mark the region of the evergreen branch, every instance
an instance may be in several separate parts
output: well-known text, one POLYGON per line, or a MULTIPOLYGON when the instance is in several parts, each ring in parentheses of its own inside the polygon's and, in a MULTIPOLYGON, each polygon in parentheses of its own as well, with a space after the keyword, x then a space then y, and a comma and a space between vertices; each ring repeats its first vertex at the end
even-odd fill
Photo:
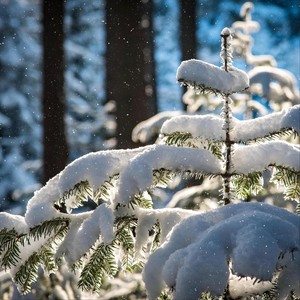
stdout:
MULTIPOLYGON (((26 238, 27 243, 30 243, 30 238, 33 238, 35 241, 41 238, 48 238, 44 245, 37 251, 30 255, 28 259, 19 268, 15 275, 15 282, 21 286, 21 290, 23 294, 25 294, 31 291, 31 284, 37 280, 38 274, 38 268, 41 264, 47 272, 52 272, 57 269, 57 265, 54 258, 55 250, 54 246, 58 244, 63 238, 67 232, 69 227, 69 219, 57 218, 56 219, 43 222, 42 224, 34 227, 30 229, 30 233, 26 238)), ((26 247, 25 242, 24 245, 26 247)))
POLYGON ((76 184, 73 188, 68 191, 64 193, 63 197, 59 199, 56 203, 59 207, 64 207, 68 201, 68 207, 69 213, 74 209, 83 206, 85 201, 86 203, 90 199, 98 205, 100 198, 106 201, 110 201, 110 190, 115 187, 115 182, 118 178, 120 174, 116 174, 109 177, 109 179, 104 182, 99 188, 94 191, 93 190, 88 181, 82 181, 76 184))
POLYGON ((33 237, 35 241, 36 240, 40 239, 42 237, 46 238, 47 237, 54 234, 54 236, 60 238, 64 236, 68 230, 69 226, 69 219, 65 218, 59 218, 61 217, 50 220, 48 220, 39 225, 36 226, 30 229, 30 233, 29 236, 33 237))
POLYGON ((279 139, 287 137, 291 137, 295 138, 300 135, 293 129, 287 128, 285 128, 278 132, 271 132, 267 135, 262 137, 246 140, 248 141, 237 141, 244 144, 260 143, 263 143, 267 141, 271 141, 277 139, 279 139))
POLYGON ((152 202, 151 198, 149 198, 145 197, 145 193, 139 193, 141 194, 136 194, 130 202, 130 204, 134 210, 134 205, 138 206, 142 208, 152 208, 152 202))
POLYGON ((295 170, 280 166, 276 166, 275 168, 274 166, 274 171, 270 180, 270 181, 275 183, 276 184, 283 185, 285 188, 284 192, 285 196, 283 197, 287 200, 288 199, 292 199, 296 200, 300 203, 300 172, 295 170))
POLYGON ((194 81, 191 81, 183 79, 178 79, 178 82, 182 84, 180 85, 188 86, 186 87, 192 88, 196 90, 196 93, 206 94, 210 94, 219 95, 223 97, 228 96, 228 94, 218 89, 198 83, 194 81))
POLYGON ((180 147, 199 148, 200 144, 201 145, 203 149, 209 150, 212 153, 218 158, 220 159, 222 158, 222 154, 221 150, 222 142, 208 139, 204 139, 199 137, 193 137, 191 133, 181 132, 176 131, 178 132, 173 132, 170 134, 164 134, 164 137, 166 137, 165 142, 168 145, 174 145, 180 147))
POLYGON ((95 191, 92 200, 97 204, 99 204, 100 197, 101 198, 106 201, 109 201, 110 199, 110 190, 115 187, 115 183, 118 178, 119 178, 119 174, 116 174, 112 176, 107 180, 106 180, 100 188, 95 191))
POLYGON ((250 174, 244 175, 235 175, 233 178, 232 182, 235 195, 240 199, 246 199, 252 194, 256 195, 257 194, 263 189, 262 184, 262 176, 261 172, 255 172, 250 174))
POLYGON ((84 205, 83 203, 88 201, 90 199, 94 199, 93 191, 88 181, 82 181, 78 183, 73 187, 73 188, 63 194, 62 198, 57 201, 56 204, 60 207, 64 207, 67 201, 69 203, 71 199, 71 203, 69 204, 67 209, 70 210, 67 212, 72 212, 72 209, 80 207, 84 205))
POLYGON ((18 234, 18 232, 14 229, 9 230, 5 228, 0 231, 0 248, 1 262, 0 266, 5 268, 3 269, 9 269, 13 266, 15 266, 20 259, 20 251, 19 244, 24 244, 26 238, 26 234, 18 234))
POLYGON ((54 258, 55 254, 51 245, 46 246, 48 247, 42 247, 38 253, 40 257, 41 264, 43 265, 45 270, 50 273, 57 270, 57 265, 54 258))
POLYGON ((167 186, 173 179, 175 175, 176 174, 172 171, 162 168, 161 169, 155 170, 153 170, 153 184, 154 186, 159 185, 163 187, 167 187, 167 186))
POLYGON ((49 243, 41 247, 39 251, 35 252, 27 259, 25 263, 21 265, 19 269, 15 275, 15 280, 16 284, 20 285, 22 294, 26 294, 31 292, 31 287, 32 283, 36 282, 38 277, 38 270, 40 265, 44 267, 47 272, 53 272, 57 270, 57 265, 54 258, 54 252, 49 243))
MULTIPOLYGON (((135 267, 133 259, 134 251, 134 241, 133 232, 137 224, 137 219, 132 216, 119 217, 115 222, 116 228, 115 238, 110 245, 106 245, 102 242, 97 246, 92 247, 90 251, 90 257, 88 261, 84 266, 81 272, 78 287, 82 289, 82 290, 96 292, 101 288, 104 279, 106 275, 113 276, 117 273, 118 269, 116 259, 115 250, 120 247, 123 249, 124 253, 122 266, 129 270, 133 269, 135 267), (127 266, 125 262, 125 261, 127 261, 127 266)), ((83 266, 83 258, 82 258, 73 265, 73 270, 83 266)))
POLYGON ((197 148, 195 144, 192 142, 193 138, 192 134, 187 132, 173 132, 170 134, 164 134, 165 138, 166 136, 165 143, 168 145, 173 145, 181 147, 184 147, 197 148))
POLYGON ((114 276, 118 270, 115 258, 115 252, 116 242, 115 240, 109 245, 104 245, 104 243, 100 243, 94 250, 88 262, 84 267, 80 275, 80 278, 78 282, 78 287, 82 289, 82 290, 96 292, 100 289, 103 283, 104 278, 105 274, 109 275, 114 276))
POLYGON ((41 256, 36 252, 35 251, 28 259, 19 269, 17 273, 15 275, 15 280, 16 284, 20 285, 22 294, 28 294, 31 290, 31 284, 37 280, 38 274, 38 268, 41 263, 41 256))

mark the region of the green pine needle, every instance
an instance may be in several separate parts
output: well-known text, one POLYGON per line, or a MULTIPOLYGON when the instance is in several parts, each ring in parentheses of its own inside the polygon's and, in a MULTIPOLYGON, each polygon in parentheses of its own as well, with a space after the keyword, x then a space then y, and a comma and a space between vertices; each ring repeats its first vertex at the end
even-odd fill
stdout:
POLYGON ((300 172, 292 169, 289 169, 285 167, 276 166, 272 175, 272 177, 270 181, 274 182, 275 184, 282 185, 285 187, 284 194, 285 194, 284 198, 287 200, 288 199, 292 199, 297 201, 300 202, 300 172))
POLYGON ((109 245, 105 245, 101 243, 95 248, 88 262, 84 267, 80 275, 80 278, 78 284, 79 288, 86 291, 91 291, 95 292, 99 291, 103 283, 105 275, 113 276, 117 273, 118 269, 115 257, 115 240, 109 245))
POLYGON ((256 195, 257 194, 262 190, 262 175, 260 172, 256 172, 246 175, 237 175, 233 176, 233 180, 232 181, 233 187, 235 194, 238 199, 246 199, 252 194, 256 195))

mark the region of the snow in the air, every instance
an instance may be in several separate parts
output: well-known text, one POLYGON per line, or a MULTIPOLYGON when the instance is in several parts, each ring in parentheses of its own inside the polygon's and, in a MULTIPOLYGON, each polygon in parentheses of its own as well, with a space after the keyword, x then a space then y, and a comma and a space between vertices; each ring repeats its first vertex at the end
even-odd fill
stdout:
POLYGON ((240 92, 246 90, 249 86, 249 79, 247 75, 244 71, 237 69, 233 67, 228 72, 216 66, 206 62, 200 60, 192 59, 187 61, 183 61, 178 68, 176 77, 177 81, 189 84, 189 85, 201 88, 212 89, 224 94, 231 94, 236 92, 240 92))
MULTIPOLYGON (((209 291, 214 295, 222 294, 230 277, 230 271, 227 264, 229 258, 232 262, 232 271, 240 277, 253 277, 263 281, 271 281, 277 268, 284 267, 291 275, 284 278, 279 277, 278 285, 282 285, 283 280, 285 284, 283 293, 281 290, 282 297, 277 299, 284 299, 291 290, 295 288, 296 296, 300 295, 299 287, 296 281, 299 264, 299 225, 300 217, 285 210, 265 204, 257 203, 241 203, 223 207, 212 211, 187 218, 174 228, 167 241, 158 248, 150 257, 144 268, 143 277, 148 293, 149 299, 156 299, 164 287, 175 288, 174 295, 174 300, 185 299, 197 299, 202 292, 209 291)), ((251 286, 254 281, 249 281, 251 286)), ((228 284, 235 286, 233 282, 228 284)))

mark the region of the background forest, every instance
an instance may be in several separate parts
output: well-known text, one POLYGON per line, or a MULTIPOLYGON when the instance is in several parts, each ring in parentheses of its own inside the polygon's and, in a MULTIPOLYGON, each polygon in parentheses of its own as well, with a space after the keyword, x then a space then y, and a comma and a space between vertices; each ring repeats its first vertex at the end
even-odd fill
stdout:
MULTIPOLYGON (((0 210, 20 208, 22 213, 28 199, 41 183, 58 173, 66 163, 88 152, 114 147, 123 148, 139 146, 131 141, 131 131, 136 124, 161 111, 186 109, 181 100, 182 90, 175 81, 176 69, 182 59, 199 58, 214 64, 219 64, 219 33, 222 28, 240 20, 239 11, 243 1, 178 1, 174 0, 152 1, 142 1, 138 8, 124 1, 66 1, 62 5, 45 2, 44 7, 41 1, 12 0, 0 2, 0 37, 0 145, 0 210)), ((296 0, 288 1, 254 1, 253 19, 259 22, 261 29, 253 34, 254 43, 252 53, 256 55, 271 54, 276 58, 278 67, 287 69, 295 75, 299 84, 299 6, 296 0)), ((244 60, 236 60, 235 64, 243 70, 248 68, 244 60)))
MULTIPOLYGON (((297 113, 299 106, 284 111, 299 103, 300 57, 300 9, 297 1, 254 1, 243 6, 243 1, 180 0, 104 1, 60 1, 0 0, 0 210, 23 215, 28 200, 36 198, 44 210, 43 203, 48 198, 38 193, 32 198, 32 194, 72 162, 87 153, 101 150, 134 148, 155 142, 162 123, 172 116, 188 115, 199 115, 199 128, 210 118, 208 113, 225 115, 230 119, 231 109, 222 108, 221 100, 213 94, 201 95, 203 85, 196 92, 179 85, 177 81, 197 88, 195 84, 181 79, 178 67, 181 61, 196 58, 218 66, 220 61, 220 33, 224 27, 230 27, 233 33, 234 65, 248 73, 250 80, 249 92, 232 96, 232 113, 237 120, 236 127, 242 130, 239 121, 264 116, 257 124, 249 120, 251 131, 244 130, 245 138, 237 141, 247 143, 248 134, 258 131, 257 139, 252 136, 254 142, 263 142, 263 131, 278 126, 278 131, 270 129, 270 135, 287 138, 282 130, 291 129, 295 135, 291 142, 298 143, 299 125, 297 113)), ((152 194, 154 208, 190 208, 198 210, 214 209, 218 206, 220 182, 203 180, 200 175, 183 183, 178 175, 172 184, 168 186, 169 174, 156 172, 158 188, 152 194), (193 188, 180 191, 187 184, 193 188)), ((298 170, 293 176, 287 172, 286 190, 278 190, 271 184, 258 200, 295 210, 295 203, 287 201, 283 203, 283 192, 288 199, 299 199, 298 170)), ((196 147, 198 141, 218 158, 222 156, 218 142, 214 145, 175 132, 178 124, 175 117, 174 125, 170 119, 159 133, 166 138, 166 142, 181 147, 196 147)), ((234 193, 246 202, 251 201, 250 191, 255 193, 261 188, 259 176, 253 175, 248 182, 242 175, 235 183, 234 193)), ((41 284, 44 279, 39 278, 42 295, 47 293, 56 281, 56 287, 62 286, 61 280, 75 284, 73 279, 61 268, 62 279, 54 277, 41 284)), ((60 209, 72 210, 77 207, 76 201, 83 201, 84 187, 75 184, 74 190, 79 196, 73 204, 71 189, 66 198, 66 206, 60 209)), ((116 297, 118 280, 110 285, 109 280, 100 292, 109 299, 107 288, 116 297)), ((147 219, 148 200, 146 196, 138 217, 140 222, 147 219)), ((262 174, 265 181, 280 182, 280 172, 270 175, 269 170, 262 174)), ((63 174, 67 182, 82 175, 70 169, 63 174)), ((111 211, 105 205, 96 211, 109 219, 111 211)), ((225 204, 230 203, 230 194, 224 183, 223 198, 225 204)), ((198 127, 186 124, 183 116, 181 126, 188 131, 198 127)), ((145 163, 142 159, 138 174, 144 179, 145 163)), ((103 186, 103 198, 115 182, 103 186)), ((129 279, 130 283, 140 284, 140 277, 136 281, 133 273, 129 279)), ((140 287, 135 285, 131 290, 139 298, 140 287)), ((124 191, 128 192, 127 185, 132 183, 130 171, 125 186, 124 191)), ((95 203, 88 203, 83 209, 95 209, 95 203)), ((1 272, 2 281, 11 283, 6 274, 1 272)), ((253 157, 265 164, 263 154, 253 157)), ((127 160, 116 154, 121 166, 127 160)), ((135 234, 139 229, 130 224, 129 229, 135 234)), ((150 226, 141 226, 151 236, 150 226)), ((204 135, 209 134, 213 126, 204 130, 204 135)), ((124 295, 132 293, 124 276, 128 290, 124 295)), ((105 159, 100 169, 105 173, 105 159)), ((280 160, 282 151, 273 157, 280 160)), ((166 165, 170 154, 166 152, 166 165)), ((152 147, 158 151, 164 147, 152 147)), ((132 205, 140 205, 137 199, 132 205)), ((86 168, 93 170, 98 165, 86 168)), ((293 163, 300 165, 296 158, 293 163)), ((138 237, 145 235, 139 232, 138 237)))

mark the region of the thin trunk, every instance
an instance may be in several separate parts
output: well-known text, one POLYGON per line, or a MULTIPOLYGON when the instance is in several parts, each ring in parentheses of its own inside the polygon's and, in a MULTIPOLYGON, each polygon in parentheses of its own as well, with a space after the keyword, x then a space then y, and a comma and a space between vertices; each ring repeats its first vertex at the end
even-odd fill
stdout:
MULTIPOLYGON (((225 172, 223 176, 223 200, 225 205, 231 203, 231 176, 232 176, 231 172, 232 158, 231 159, 232 153, 232 148, 233 142, 232 144, 230 133, 232 117, 231 110, 231 105, 232 101, 228 94, 224 98, 223 116, 224 120, 225 138, 225 172)), ((231 38, 229 33, 225 31, 221 33, 222 41, 222 52, 221 56, 223 60, 223 66, 225 71, 228 72, 231 65, 231 54, 229 53, 230 49, 230 43, 227 41, 231 38)))

